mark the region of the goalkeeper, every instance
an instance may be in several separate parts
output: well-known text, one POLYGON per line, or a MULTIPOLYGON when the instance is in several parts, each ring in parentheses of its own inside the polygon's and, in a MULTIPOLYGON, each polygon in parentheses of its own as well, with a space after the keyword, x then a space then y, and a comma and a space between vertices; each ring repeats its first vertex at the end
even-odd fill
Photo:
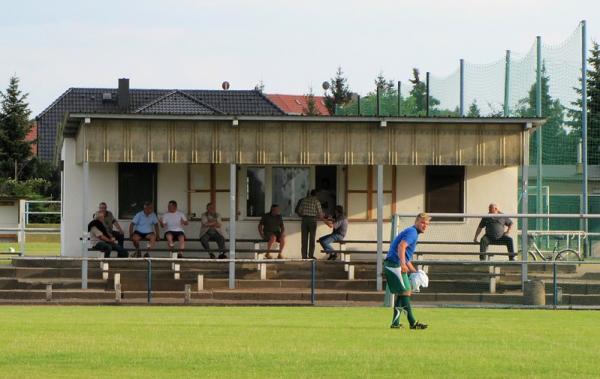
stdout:
POLYGON ((400 316, 403 311, 406 312, 411 329, 426 329, 427 325, 416 321, 412 311, 410 299, 411 293, 411 287, 408 272, 417 272, 411 262, 412 257, 416 247, 419 234, 424 233, 428 226, 431 218, 425 213, 420 213, 415 220, 415 224, 405 229, 394 239, 384 262, 384 271, 388 287, 396 296, 393 313, 393 318, 391 326, 394 329, 403 327, 400 323, 400 316))

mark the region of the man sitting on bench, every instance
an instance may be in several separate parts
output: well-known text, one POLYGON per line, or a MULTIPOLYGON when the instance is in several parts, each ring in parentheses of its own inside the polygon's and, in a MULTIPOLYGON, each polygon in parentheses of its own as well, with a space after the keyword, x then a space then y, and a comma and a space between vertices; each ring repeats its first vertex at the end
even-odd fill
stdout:
MULTIPOLYGON (((285 229, 282 217, 280 213, 280 209, 277 204, 273 204, 269 213, 265 213, 262 217, 257 228, 262 239, 267 242, 267 249, 269 252, 276 241, 279 245, 279 252, 277 258, 282 259, 283 257, 282 252, 285 245, 285 229)), ((266 260, 271 258, 271 257, 268 251, 265 255, 266 260)))
MULTIPOLYGON (((481 220, 475 234, 474 242, 478 243, 477 239, 483 228, 485 228, 485 233, 479 242, 480 246, 480 253, 486 253, 489 245, 506 245, 509 255, 509 260, 513 261, 515 256, 513 243, 513 239, 509 235, 512 225, 512 219, 505 217, 484 217, 481 220)), ((489 214, 498 214, 502 213, 497 205, 492 202, 489 206, 489 214)), ((479 255, 482 262, 486 259, 486 254, 479 255)))
MULTIPOLYGON (((332 241, 333 242, 343 241, 347 231, 348 226, 348 222, 346 217, 344 214, 344 210, 341 205, 337 205, 334 209, 334 220, 326 219, 323 221, 331 228, 333 228, 333 233, 321 237, 318 241, 326 252, 329 251, 334 251, 331 245, 332 241)), ((336 252, 330 252, 329 255, 328 260, 336 260, 337 256, 336 252)))
POLYGON ((129 234, 135 248, 135 252, 133 256, 139 258, 141 255, 139 242, 144 239, 148 240, 144 257, 149 257, 149 250, 153 248, 156 242, 159 238, 159 222, 154 210, 152 202, 145 202, 143 210, 137 213, 129 226, 129 234))
POLYGON ((166 229, 165 238, 167 241, 170 252, 173 250, 175 239, 178 243, 178 252, 177 257, 182 259, 183 255, 182 253, 185 248, 185 236, 183 227, 188 225, 188 221, 184 214, 177 210, 177 203, 174 199, 168 202, 168 211, 160 217, 159 222, 162 227, 166 229))

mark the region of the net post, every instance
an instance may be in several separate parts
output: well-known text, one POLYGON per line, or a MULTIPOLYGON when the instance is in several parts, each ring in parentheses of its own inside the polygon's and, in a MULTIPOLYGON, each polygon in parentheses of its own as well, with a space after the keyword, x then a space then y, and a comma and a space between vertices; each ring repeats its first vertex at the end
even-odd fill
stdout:
POLYGON ((382 276, 383 264, 382 260, 383 244, 383 165, 378 163, 377 168, 377 258, 376 256, 377 274, 376 283, 377 287, 377 291, 382 291, 382 276))
POLYGON ((504 117, 509 117, 510 113, 509 101, 510 91, 510 73, 511 55, 511 51, 506 49, 505 67, 505 71, 504 92, 504 105, 503 109, 504 117))
POLYGON ((459 93, 459 111, 460 117, 465 117, 464 104, 464 59, 460 59, 460 77, 459 86, 460 84, 459 93))
MULTIPOLYGON (((536 144, 537 148, 536 153, 537 158, 536 193, 536 213, 543 213, 543 195, 542 190, 543 172, 542 168, 543 158, 542 151, 543 147, 542 144, 543 140, 542 137, 543 129, 539 127, 536 132, 536 144)), ((536 39, 536 117, 541 118, 542 116, 542 43, 541 36, 537 36, 536 39)), ((542 228, 541 220, 537 217, 536 222, 536 230, 541 230, 542 228)))
POLYGON ((399 117, 401 113, 401 81, 398 81, 397 84, 397 116, 399 117))
POLYGON ((426 72, 426 97, 425 101, 426 113, 426 117, 430 117, 430 106, 429 102, 430 94, 430 73, 428 72, 426 72))
MULTIPOLYGON (((582 193, 581 214, 588 214, 588 162, 587 149, 588 145, 587 128, 587 35, 586 20, 581 20, 582 46, 582 64, 581 71, 582 79, 581 90, 582 114, 581 118, 582 142, 582 193)), ((582 220, 582 229, 586 232, 588 231, 588 218, 582 220)), ((584 256, 587 256, 589 240, 585 242, 584 256)))

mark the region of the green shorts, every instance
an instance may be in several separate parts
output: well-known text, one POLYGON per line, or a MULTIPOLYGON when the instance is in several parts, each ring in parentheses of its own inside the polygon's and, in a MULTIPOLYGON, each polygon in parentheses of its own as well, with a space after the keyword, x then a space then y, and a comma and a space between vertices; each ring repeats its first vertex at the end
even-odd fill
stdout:
POLYGON ((385 260, 383 266, 385 276, 390 292, 397 294, 405 292, 411 291, 411 287, 409 278, 407 273, 402 273, 401 270, 400 265, 389 261, 385 260))

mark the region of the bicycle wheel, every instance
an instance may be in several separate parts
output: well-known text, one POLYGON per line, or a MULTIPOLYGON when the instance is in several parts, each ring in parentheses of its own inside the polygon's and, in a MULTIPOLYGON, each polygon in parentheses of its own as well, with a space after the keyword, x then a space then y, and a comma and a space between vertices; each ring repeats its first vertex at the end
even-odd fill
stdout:
POLYGON ((576 251, 572 249, 567 249, 560 251, 556 257, 556 260, 563 261, 580 261, 582 260, 580 254, 576 251))
POLYGON ((537 261, 538 259, 538 258, 535 254, 534 252, 530 251, 528 251, 528 260, 531 261, 537 261))

